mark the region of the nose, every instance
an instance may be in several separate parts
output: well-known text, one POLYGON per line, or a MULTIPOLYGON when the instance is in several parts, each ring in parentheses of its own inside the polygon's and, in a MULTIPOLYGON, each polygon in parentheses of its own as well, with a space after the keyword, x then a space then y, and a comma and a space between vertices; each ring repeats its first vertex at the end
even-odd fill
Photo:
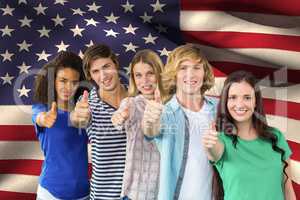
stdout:
POLYGON ((65 84, 65 88, 68 89, 72 89, 74 87, 74 83, 71 81, 67 81, 65 84))
POLYGON ((143 75, 139 78, 139 82, 143 84, 147 84, 149 82, 149 78, 145 75, 143 75))
POLYGON ((101 71, 101 72, 99 76, 99 80, 104 80, 108 78, 109 78, 109 73, 105 70, 101 71))
POLYGON ((186 71, 186 76, 189 77, 193 77, 195 75, 196 71, 193 67, 188 67, 186 71))
POLYGON ((242 107, 246 104, 244 104, 244 99, 239 97, 238 99, 237 97, 236 105, 238 108, 242 107))
POLYGON ((107 74, 106 70, 101 70, 100 72, 100 76, 105 78, 105 77, 108 73, 107 74))

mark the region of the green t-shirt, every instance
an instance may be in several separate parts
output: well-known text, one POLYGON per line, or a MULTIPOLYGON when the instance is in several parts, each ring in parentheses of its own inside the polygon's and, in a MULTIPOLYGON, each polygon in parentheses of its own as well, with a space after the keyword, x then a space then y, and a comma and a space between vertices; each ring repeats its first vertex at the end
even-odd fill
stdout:
MULTIPOLYGON (((273 150, 270 143, 259 138, 252 140, 245 140, 238 138, 238 142, 236 148, 233 146, 231 138, 222 133, 218 136, 223 142, 225 147, 224 152, 219 161, 215 163, 215 165, 222 179, 225 195, 224 200, 284 200, 284 194, 282 185, 283 175, 283 169, 284 165, 281 160, 281 154, 273 150)), ((291 151, 284 137, 280 131, 275 128, 273 132, 278 138, 277 146, 281 148, 285 151, 284 160, 288 159, 291 155, 291 151)))

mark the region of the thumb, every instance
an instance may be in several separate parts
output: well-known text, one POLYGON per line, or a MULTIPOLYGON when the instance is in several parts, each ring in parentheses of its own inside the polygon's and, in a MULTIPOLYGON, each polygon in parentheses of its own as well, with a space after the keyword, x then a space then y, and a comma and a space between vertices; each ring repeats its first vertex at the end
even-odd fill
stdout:
POLYGON ((162 104, 161 96, 160 91, 158 85, 157 86, 154 93, 154 101, 158 103, 162 104))
POLYGON ((128 117, 129 115, 130 108, 131 104, 131 99, 132 98, 128 97, 125 107, 122 112, 122 116, 124 117, 128 117))
POLYGON ((131 104, 131 99, 132 98, 128 97, 126 104, 125 110, 129 111, 131 104))
POLYGON ((82 100, 84 102, 88 102, 88 98, 89 94, 87 90, 84 90, 82 100))
POLYGON ((55 101, 53 102, 52 103, 51 107, 50 112, 55 113, 57 112, 57 105, 55 101))

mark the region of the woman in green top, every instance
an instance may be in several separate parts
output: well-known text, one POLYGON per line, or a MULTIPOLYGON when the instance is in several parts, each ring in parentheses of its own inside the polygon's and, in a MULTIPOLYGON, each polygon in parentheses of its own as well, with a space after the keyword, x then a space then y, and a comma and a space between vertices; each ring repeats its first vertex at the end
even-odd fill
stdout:
POLYGON ((290 177, 289 160, 291 151, 283 135, 278 129, 268 126, 263 109, 262 96, 259 87, 255 78, 252 74, 244 71, 238 71, 229 75, 225 82, 221 95, 218 111, 217 120, 217 124, 212 124, 211 128, 203 137, 203 145, 207 153, 209 159, 214 165, 218 173, 217 177, 220 189, 216 191, 218 199, 231 200, 296 200, 290 177))

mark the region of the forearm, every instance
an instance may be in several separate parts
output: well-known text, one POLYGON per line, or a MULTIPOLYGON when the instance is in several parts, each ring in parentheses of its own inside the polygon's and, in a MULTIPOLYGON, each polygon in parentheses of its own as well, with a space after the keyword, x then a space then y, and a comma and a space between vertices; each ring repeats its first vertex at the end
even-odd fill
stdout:
POLYGON ((208 159, 211 161, 215 162, 219 160, 222 156, 224 151, 224 144, 220 141, 218 140, 216 144, 217 145, 214 145, 211 149, 210 147, 207 151, 208 159))
POLYGON ((291 179, 288 179, 286 182, 284 189, 285 188, 284 192, 285 190, 285 200, 296 200, 296 196, 294 191, 293 188, 291 179))
POLYGON ((290 159, 287 159, 286 161, 288 164, 285 170, 286 174, 286 175, 282 176, 284 177, 282 181, 283 181, 283 189, 285 197, 285 200, 296 200, 296 196, 292 185, 291 176, 291 168, 290 159))

